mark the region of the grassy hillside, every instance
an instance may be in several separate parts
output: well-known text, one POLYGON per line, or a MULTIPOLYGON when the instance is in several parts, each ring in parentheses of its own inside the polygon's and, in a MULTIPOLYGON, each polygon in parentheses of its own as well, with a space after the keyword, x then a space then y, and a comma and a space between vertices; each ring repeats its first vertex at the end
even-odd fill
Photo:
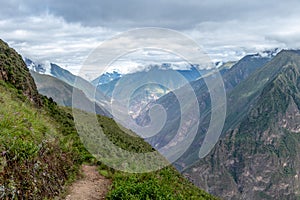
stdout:
POLYGON ((36 199, 51 198, 55 196, 64 189, 64 185, 75 176, 78 166, 82 161, 80 154, 81 147, 78 139, 67 140, 66 134, 58 127, 63 127, 63 124, 48 115, 51 111, 49 105, 56 106, 54 102, 40 95, 37 90, 33 79, 20 55, 5 43, 0 41, 0 110, 0 136, 1 140, 0 145, 1 157, 0 170, 0 199, 36 199), (79 148, 75 147, 76 140, 79 148))
POLYGON ((35 104, 39 106, 41 103, 39 97, 39 95, 36 89, 36 86, 32 77, 30 76, 29 71, 26 67, 24 68, 25 64, 21 57, 15 50, 11 48, 4 42, 0 39, 0 80, 3 80, 12 85, 19 90, 19 92, 23 94, 28 97, 31 101, 35 102, 35 104))
MULTIPOLYGON (((171 166, 167 167, 155 172, 136 174, 121 172, 108 167, 98 162, 99 166, 99 172, 105 176, 112 179, 112 187, 107 197, 109 199, 215 199, 215 198, 198 188, 188 181, 178 172, 171 166)), ((103 128, 104 134, 116 145, 126 150, 139 153, 144 152, 150 152, 155 150, 151 146, 142 139, 136 136, 136 134, 123 128, 121 129, 117 123, 111 119, 103 116, 98 116, 99 126, 103 128)), ((93 132, 89 132, 89 137, 93 137, 93 132)), ((71 113, 71 109, 65 108, 67 112, 71 113)), ((89 113, 82 113, 88 117, 89 113)))
MULTIPOLYGON (((112 179, 113 185, 107 197, 109 199, 213 199, 215 198, 199 189, 186 180, 171 166, 153 173, 135 174, 128 174, 111 169, 95 159, 84 147, 77 133, 70 108, 59 107, 53 100, 38 94, 35 84, 20 55, 0 41, 0 106, 0 199, 52 199, 61 194, 69 183, 76 178, 80 165, 84 162, 98 165, 101 173, 112 179)), ((117 124, 110 118, 98 116, 99 125, 103 128, 104 132, 113 143, 127 150, 139 152, 153 151, 151 146, 138 137, 128 136, 135 134, 127 130, 121 130, 117 124)))
POLYGON ((32 199, 50 198, 56 196, 59 192, 63 190, 65 183, 74 176, 80 163, 80 157, 73 147, 72 140, 68 141, 66 137, 56 127, 58 126, 57 122, 50 117, 46 111, 38 109, 34 106, 22 95, 20 95, 16 89, 9 86, 1 80, 0 85, 0 91, 1 95, 0 100, 0 141, 0 150, 1 154, 0 161, 0 198, 19 199, 25 198, 32 199))

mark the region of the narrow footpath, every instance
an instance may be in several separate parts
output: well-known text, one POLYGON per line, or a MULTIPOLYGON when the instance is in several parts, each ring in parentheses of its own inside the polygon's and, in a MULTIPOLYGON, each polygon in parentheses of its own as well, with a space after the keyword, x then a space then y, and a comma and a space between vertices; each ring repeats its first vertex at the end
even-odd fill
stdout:
POLYGON ((108 191, 108 189, 111 184, 111 180, 108 179, 98 173, 97 168, 96 166, 83 165, 82 167, 82 171, 83 177, 80 179, 74 182, 70 187, 68 191, 68 195, 66 196, 66 200, 100 200, 105 199, 105 197, 108 191))

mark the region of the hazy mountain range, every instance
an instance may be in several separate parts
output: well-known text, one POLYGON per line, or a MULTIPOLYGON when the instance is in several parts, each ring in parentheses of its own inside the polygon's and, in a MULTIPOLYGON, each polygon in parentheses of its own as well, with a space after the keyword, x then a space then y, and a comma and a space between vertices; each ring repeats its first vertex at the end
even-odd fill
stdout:
MULTIPOLYGON (((227 97, 227 114, 221 138, 210 153, 204 159, 199 159, 198 154, 210 122, 211 112, 211 102, 208 89, 200 73, 193 70, 175 71, 186 78, 187 82, 191 85, 197 97, 201 111, 200 122, 195 139, 183 156, 173 164, 188 178, 198 186, 215 195, 227 199, 297 199, 300 195, 300 176, 298 168, 300 161, 299 133, 300 129, 299 119, 300 113, 300 52, 295 50, 276 50, 247 55, 238 61, 226 63, 218 63, 219 69, 223 79, 227 97)), ((157 85, 145 85, 137 90, 131 98, 131 115, 141 125, 147 125, 149 121, 149 108, 155 104, 159 104, 165 108, 167 116, 166 123, 160 132, 154 136, 146 139, 152 146, 158 149, 168 144, 177 131, 179 125, 181 112, 179 103, 176 96, 167 88, 157 85)), ((150 74, 160 74, 162 69, 154 67, 148 71, 129 74, 120 74, 116 72, 103 74, 90 83, 103 95, 105 100, 110 99, 119 81, 124 78, 133 81, 125 82, 129 85, 136 84, 135 80, 143 80, 150 74)), ((170 81, 166 84, 174 85, 178 94, 185 95, 183 85, 176 85, 176 79, 172 77, 166 77, 170 81)), ((44 69, 38 65, 33 70, 40 73, 48 73, 50 69, 44 69)), ((56 71, 55 75, 51 70, 50 76, 58 77, 64 77, 66 73, 60 73, 56 71)), ((203 74, 207 76, 215 76, 208 72, 203 74)), ((27 63, 28 68, 33 67, 27 63)), ((64 91, 60 93, 69 93, 64 91)))
POLYGON ((31 60, 26 57, 24 60, 32 75, 36 83, 38 89, 40 93, 49 97, 52 97, 55 101, 61 105, 72 107, 72 98, 73 90, 79 90, 82 94, 82 101, 90 104, 91 109, 95 104, 96 113, 107 116, 111 116, 105 107, 109 101, 107 97, 99 91, 96 91, 96 88, 90 83, 84 79, 80 77, 74 75, 70 72, 62 68, 55 64, 48 62, 43 64, 39 63, 37 64, 31 60), (74 86, 76 80, 76 88, 74 86))
MULTIPOLYGON (((65 92, 67 97, 71 86, 52 76, 37 73, 29 70, 19 54, 0 39, 0 141, 1 156, 0 161, 0 199, 68 199, 71 195, 66 196, 72 186, 76 185, 77 180, 82 182, 82 168, 87 165, 95 167, 95 172, 91 177, 88 173, 84 173, 91 178, 91 183, 84 181, 84 187, 94 185, 98 189, 92 190, 88 187, 87 193, 81 192, 79 197, 83 199, 149 199, 185 199, 189 198, 196 199, 217 199, 193 185, 171 166, 167 166, 157 171, 137 174, 118 171, 95 159, 96 155, 87 150, 85 138, 76 128, 74 120, 74 113, 70 108, 57 105, 53 99, 66 99, 61 97, 65 92), (34 79, 43 83, 40 90, 49 93, 54 92, 53 97, 46 97, 38 92, 34 79), (101 181, 94 177, 98 175, 101 181), (106 192, 100 193, 103 188, 106 192), (104 178, 107 182, 101 182, 104 178), (31 77, 31 72, 35 77, 31 77), (88 192, 93 192, 92 196, 88 192)), ((114 144, 127 151, 138 153, 155 151, 151 146, 133 132, 117 124, 113 119, 100 115, 95 116, 89 112, 83 111, 81 107, 77 107, 76 112, 84 116, 84 120, 93 117, 97 117, 98 122, 89 127, 85 122, 82 127, 88 131, 87 136, 97 145, 99 135, 96 130, 102 127, 104 135, 114 144)), ((93 105, 82 92, 78 101, 83 104, 93 105)), ((81 185, 75 190, 82 190, 81 185)), ((68 102, 61 101, 62 105, 68 102)), ((158 158, 163 158, 158 153, 158 158)), ((118 152, 111 150, 113 154, 118 152)))

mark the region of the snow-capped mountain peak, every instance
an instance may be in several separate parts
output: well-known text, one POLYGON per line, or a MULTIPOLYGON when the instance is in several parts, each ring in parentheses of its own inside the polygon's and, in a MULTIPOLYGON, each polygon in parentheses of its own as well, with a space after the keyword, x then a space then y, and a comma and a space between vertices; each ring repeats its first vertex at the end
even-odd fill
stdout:
POLYGON ((37 63, 27 58, 24 58, 24 60, 28 68, 33 71, 38 73, 43 74, 51 75, 51 63, 48 61, 46 61, 42 63, 37 63))
POLYGON ((103 74, 91 82, 92 84, 96 86, 108 83, 116 79, 118 79, 123 75, 116 71, 112 71, 114 72, 107 72, 103 74))

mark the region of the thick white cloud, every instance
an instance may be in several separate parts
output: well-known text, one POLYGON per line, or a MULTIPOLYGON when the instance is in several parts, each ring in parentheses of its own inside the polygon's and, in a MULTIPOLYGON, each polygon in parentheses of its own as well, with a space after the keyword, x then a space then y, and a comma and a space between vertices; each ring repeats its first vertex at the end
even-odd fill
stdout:
POLYGON ((67 68, 75 73, 80 68, 82 63, 91 51, 100 44, 103 40, 112 36, 112 35, 116 33, 107 28, 99 27, 85 27, 78 23, 67 23, 63 18, 47 14, 37 16, 30 16, 21 18, 1 19, 0 22, 0 37, 7 42, 13 47, 17 49, 23 56, 31 58, 34 60, 39 61, 49 60, 62 66, 67 68))
POLYGON ((195 28, 184 31, 189 35, 196 40, 199 44, 203 46, 214 60, 224 60, 226 61, 239 59, 246 53, 254 53, 265 50, 277 48, 300 48, 300 38, 294 38, 293 42, 290 41, 291 34, 296 36, 300 34, 300 26, 294 24, 299 18, 277 18, 276 16, 271 18, 264 18, 258 21, 248 20, 242 22, 237 19, 236 20, 217 22, 205 22, 198 24, 195 28), (282 37, 282 31, 287 34, 282 37))
MULTIPOLYGON (((166 0, 156 4, 133 0, 129 2, 99 1, 89 0, 84 2, 79 0, 73 2, 53 0, 42 3, 36 0, 23 1, 19 0, 3 2, 0 11, 0 38, 6 41, 23 55, 36 60, 50 60, 74 72, 78 70, 91 51, 105 40, 119 33, 136 27, 153 26, 173 28, 186 34, 196 41, 211 56, 212 60, 237 60, 246 54, 277 47, 284 48, 300 48, 300 27, 299 23, 300 15, 300 1, 291 0, 282 2, 267 1, 251 1, 245 2, 233 0, 227 1, 223 3, 219 1, 200 1, 196 0, 178 1, 170 1, 166 0)), ((154 55, 147 55, 139 56, 135 53, 130 57, 121 58, 119 63, 123 62, 125 71, 133 71, 129 66, 140 66, 144 63, 174 61, 174 57, 166 54, 154 55)), ((123 38, 122 42, 126 45, 144 40, 144 38, 123 38)))

